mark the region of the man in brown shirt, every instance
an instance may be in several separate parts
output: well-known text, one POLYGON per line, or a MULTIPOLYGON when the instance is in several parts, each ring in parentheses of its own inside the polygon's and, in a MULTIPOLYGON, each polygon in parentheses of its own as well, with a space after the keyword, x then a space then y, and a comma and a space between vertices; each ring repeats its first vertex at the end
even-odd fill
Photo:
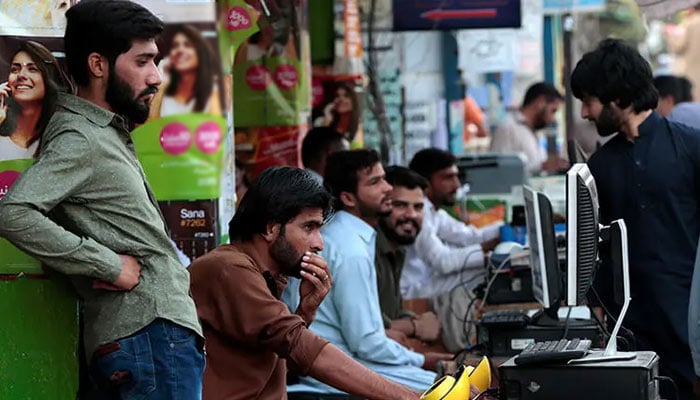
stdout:
POLYGON ((207 365, 204 377, 203 400, 235 400, 242 399, 281 400, 286 398, 286 363, 297 374, 310 375, 345 392, 369 399, 418 399, 419 395, 370 371, 350 358, 337 348, 307 329, 313 320, 318 306, 330 289, 332 282, 326 262, 317 254, 323 247, 320 229, 331 210, 331 197, 311 172, 289 167, 275 167, 265 170, 248 190, 229 226, 232 245, 223 245, 195 261, 190 267, 192 291, 207 341, 207 365), (294 315, 279 298, 285 286, 287 276, 301 277, 302 281, 299 291, 301 302, 294 315))

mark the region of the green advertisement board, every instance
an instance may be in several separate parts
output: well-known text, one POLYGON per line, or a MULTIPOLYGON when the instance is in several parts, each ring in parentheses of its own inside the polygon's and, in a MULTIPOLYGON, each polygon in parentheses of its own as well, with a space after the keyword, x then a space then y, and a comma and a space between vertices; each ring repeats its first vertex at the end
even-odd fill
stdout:
POLYGON ((310 63, 308 31, 306 27, 307 16, 304 2, 299 3, 277 0, 267 1, 269 16, 260 2, 252 1, 252 6, 245 4, 241 1, 230 1, 229 15, 236 15, 231 19, 247 22, 234 27, 229 26, 231 42, 234 46, 233 84, 234 88, 233 105, 235 111, 234 126, 239 127, 252 127, 291 126, 306 122, 305 118, 310 110, 310 63), (258 27, 251 31, 253 25, 258 27))
POLYGON ((175 200, 190 200, 213 199, 220 197, 222 169, 222 146, 226 132, 226 121, 222 117, 206 114, 189 114, 158 118, 136 129, 132 134, 138 157, 155 195, 158 201, 175 200))
MULTIPOLYGON (((40 263, 19 250, 3 238, 0 238, 0 274, 35 273, 41 273, 41 267, 40 263)), ((21 173, 33 163, 33 159, 16 159, 14 160, 0 161, 0 201, 19 177, 21 173)))

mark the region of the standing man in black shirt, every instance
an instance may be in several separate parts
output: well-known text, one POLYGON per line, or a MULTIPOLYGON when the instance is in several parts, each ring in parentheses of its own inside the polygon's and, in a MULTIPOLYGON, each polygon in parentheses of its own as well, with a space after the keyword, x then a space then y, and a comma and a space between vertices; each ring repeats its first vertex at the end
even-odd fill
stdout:
MULTIPOLYGON (((629 258, 632 299, 624 324, 634 333, 637 350, 653 350, 661 357, 660 374, 671 377, 677 384, 679 399, 691 399, 692 383, 695 379, 688 340, 688 310, 691 281, 700 228, 700 132, 686 126, 671 122, 654 111, 658 101, 658 93, 654 87, 651 68, 635 49, 619 40, 606 39, 596 49, 584 55, 572 73, 571 86, 574 96, 583 102, 581 117, 595 123, 600 136, 616 135, 590 158, 589 165, 598 189, 601 223, 606 224, 621 217, 626 222, 629 239, 629 258)), ((603 263, 594 283, 594 288, 604 304, 613 308, 612 272, 604 254, 603 263)), ((673 387, 662 381, 661 398, 673 398, 673 387)))

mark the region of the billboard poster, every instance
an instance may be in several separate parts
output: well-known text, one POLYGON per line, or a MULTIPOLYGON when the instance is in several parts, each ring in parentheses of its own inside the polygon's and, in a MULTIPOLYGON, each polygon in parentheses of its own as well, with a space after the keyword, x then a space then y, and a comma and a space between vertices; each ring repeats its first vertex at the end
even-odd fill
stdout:
POLYGON ((333 27, 335 42, 335 55, 333 65, 333 75, 355 75, 359 76, 364 73, 363 54, 363 43, 361 31, 361 21, 359 7, 357 0, 334 0, 334 22, 333 27))
POLYGON ((431 30, 451 30, 485 28, 516 28, 521 26, 521 0, 393 0, 393 30, 398 31, 431 30))
MULTIPOLYGON (((234 98, 233 105, 236 112, 233 124, 237 127, 275 126, 287 126, 305 122, 305 116, 308 116, 310 95, 310 58, 308 52, 308 34, 304 28, 306 24, 305 2, 294 2, 283 0, 265 1, 269 12, 268 16, 259 1, 251 0, 247 3, 256 10, 258 30, 244 40, 235 51, 233 71, 234 98)), ((242 7, 238 12, 243 16, 242 7)))
MULTIPOLYGON (((4 317, 0 328, 0 375, 7 384, 0 385, 0 398, 75 398, 79 384, 77 350, 79 344, 78 301, 73 290, 60 280, 47 279, 40 263, 0 238, 0 314, 4 317)), ((39 133, 47 115, 42 113, 46 93, 63 80, 65 67, 63 53, 64 12, 71 5, 72 1, 36 0, 0 0, 0 201, 5 196, 24 171, 32 165, 39 146, 39 133)))
POLYGON ((296 166, 299 162, 299 156, 302 138, 308 128, 305 124, 292 126, 236 128, 236 155, 238 160, 244 168, 244 174, 251 180, 266 168, 278 165, 287 165, 296 166))
MULTIPOLYGON (((224 109, 227 99, 224 84, 227 78, 223 74, 216 23, 216 9, 214 1, 178 2, 163 0, 139 0, 142 4, 164 21, 165 29, 158 42, 161 57, 156 61, 163 76, 163 82, 151 106, 151 114, 147 122, 135 129, 132 134, 137 154, 158 201, 218 200, 221 195, 222 179, 225 175, 224 148, 232 146, 232 134, 228 131, 224 109)), ((56 65, 65 70, 63 55, 63 32, 65 28, 65 11, 77 1, 32 0, 26 1, 0 0, 0 86, 7 83, 11 64, 20 45, 30 39, 45 47, 57 61, 56 65)), ((0 154, 0 193, 6 193, 16 176, 33 163, 33 152, 38 146, 38 139, 21 140, 15 138, 12 132, 6 132, 13 123, 12 106, 5 115, 0 118, 0 154)), ((12 270, 32 268, 39 270, 39 265, 0 239, 0 269, 12 270)), ((219 232, 211 232, 218 238, 219 232)))
MULTIPOLYGON (((173 201, 177 201, 179 207, 187 209, 200 209, 200 202, 216 203, 221 195, 222 179, 225 175, 225 160, 224 151, 230 138, 224 108, 227 101, 227 92, 224 86, 227 79, 223 72, 214 2, 173 2, 165 0, 142 0, 138 1, 163 20, 165 27, 157 42, 160 53, 158 67, 162 75, 162 83, 152 102, 148 120, 132 132, 136 153, 157 200, 163 209, 169 210, 173 201), (183 203, 191 202, 192 206, 188 207, 183 203)), ((191 259, 201 255, 201 247, 191 246, 184 241, 175 240, 175 230, 180 220, 177 213, 164 212, 166 223, 171 229, 171 236, 178 248, 191 259)), ((203 230, 208 229, 208 238, 214 238, 213 245, 205 248, 212 249, 219 241, 218 222, 199 227, 203 230)), ((218 220, 218 207, 208 207, 207 216, 218 220)))
POLYGON ((313 80, 312 125, 316 127, 331 127, 344 136, 351 144, 353 148, 362 147, 364 143, 362 132, 363 90, 361 77, 351 76, 315 75, 313 80))
POLYGON ((269 0, 262 3, 258 0, 228 0, 228 8, 222 13, 229 17, 221 17, 229 26, 228 30, 233 52, 233 108, 235 112, 233 119, 236 161, 244 170, 250 181, 260 172, 269 166, 282 165, 300 166, 300 143, 307 129, 311 108, 311 95, 310 62, 307 5, 307 1, 269 0), (231 21, 237 21, 235 26, 231 26, 231 21))
POLYGON ((163 201, 159 202, 160 209, 166 220, 173 241, 180 250, 192 260, 205 254, 217 246, 218 240, 216 234, 219 230, 217 225, 218 203, 212 200, 199 200, 197 201, 163 201))
POLYGON ((223 150, 226 132, 226 120, 223 113, 223 92, 221 61, 218 55, 218 44, 215 21, 207 22, 166 22, 165 30, 158 40, 158 45, 162 58, 158 63, 163 77, 163 81, 151 104, 151 111, 148 121, 131 132, 137 154, 158 201, 215 199, 220 196, 223 150))
MULTIPOLYGON (((21 95, 12 96, 12 88, 17 84, 16 73, 17 66, 27 62, 31 63, 42 56, 54 57, 56 65, 41 70, 41 76, 33 79, 42 81, 52 79, 59 80, 60 75, 66 68, 62 57, 63 43, 62 37, 27 36, 7 35, 8 31, 13 33, 24 32, 47 33, 34 25, 40 23, 26 20, 7 27, 0 25, 0 199, 2 199, 23 171, 32 165, 39 143, 36 127, 39 123, 21 114, 22 104, 44 94, 32 89, 21 95), (32 129, 20 129, 19 125, 26 127, 28 122, 32 129)), ((40 263, 23 253, 4 239, 0 238, 0 274, 31 273, 42 273, 40 263)), ((9 19, 6 13, 9 5, 0 0, 0 18, 9 19)))
POLYGON ((350 143, 352 148, 360 148, 365 146, 363 134, 363 118, 364 96, 363 77, 364 73, 362 39, 360 28, 361 23, 359 9, 358 0, 333 0, 333 16, 334 57, 332 65, 316 65, 313 70, 312 89, 312 108, 311 123, 313 127, 329 127, 333 128, 345 137, 350 143))

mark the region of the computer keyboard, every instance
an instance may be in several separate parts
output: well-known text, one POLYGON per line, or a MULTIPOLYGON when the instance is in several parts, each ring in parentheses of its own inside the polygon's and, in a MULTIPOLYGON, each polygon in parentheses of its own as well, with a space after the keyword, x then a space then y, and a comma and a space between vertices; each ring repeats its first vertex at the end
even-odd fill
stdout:
POLYGON ((523 311, 489 311, 484 314, 480 322, 481 325, 489 329, 494 328, 496 329, 501 328, 512 328, 525 327, 529 322, 529 317, 523 311))
POLYGON ((574 338, 570 340, 564 339, 557 341, 549 341, 532 343, 521 352, 514 360, 515 364, 520 365, 555 363, 564 363, 574 359, 581 358, 587 354, 591 346, 591 340, 574 338))

